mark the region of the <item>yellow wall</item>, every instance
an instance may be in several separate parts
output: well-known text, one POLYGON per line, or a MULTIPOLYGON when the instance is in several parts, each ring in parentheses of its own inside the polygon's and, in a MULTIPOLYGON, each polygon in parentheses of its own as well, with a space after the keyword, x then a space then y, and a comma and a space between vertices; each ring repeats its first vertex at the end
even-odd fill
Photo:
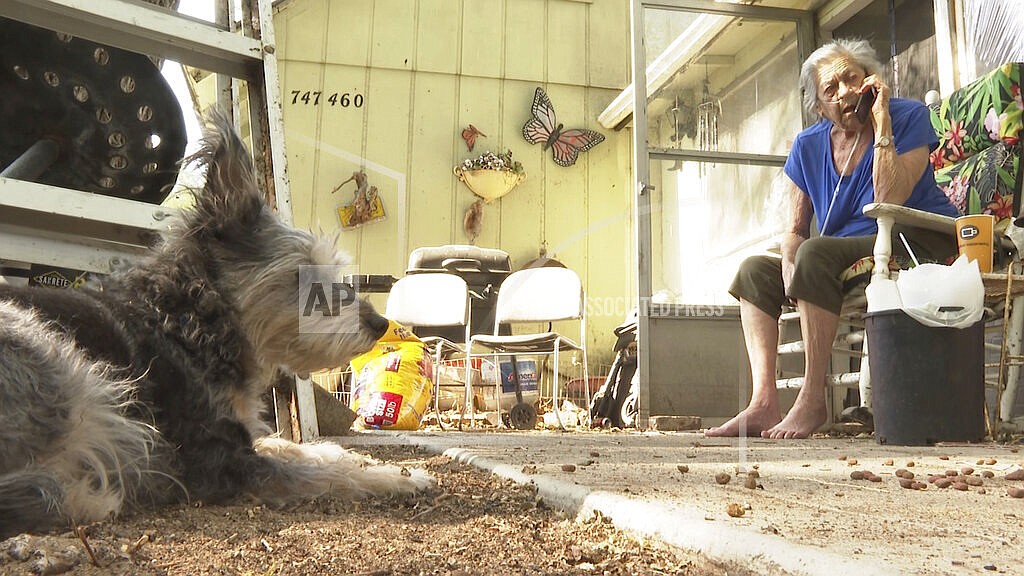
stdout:
POLYGON ((582 275, 590 304, 588 334, 592 371, 611 361, 612 331, 632 304, 635 270, 632 232, 631 151, 630 132, 601 131, 607 138, 567 169, 553 163, 550 152, 524 141, 520 128, 528 120, 535 87, 543 86, 553 102, 559 121, 569 128, 601 129, 595 118, 629 81, 629 9, 627 0, 292 0, 279 7, 275 22, 294 217, 297 225, 340 235, 339 246, 351 253, 360 273, 403 275, 409 254, 415 247, 469 243, 463 229, 463 214, 476 198, 452 173, 454 165, 485 150, 512 150, 529 177, 507 196, 484 207, 482 231, 475 244, 508 251, 515 270, 538 256, 541 248, 582 275), (388 218, 353 230, 342 230, 335 209, 352 200, 353 183, 332 194, 332 190, 362 166, 380 193, 388 218), (470 122, 486 134, 470 154, 460 134, 470 122), (342 107, 340 98, 347 93, 350 105, 342 107), (362 107, 353 105, 356 94, 362 97, 362 107), (326 100, 333 94, 339 95, 334 106, 326 100), (314 106, 314 91, 322 92, 314 106))

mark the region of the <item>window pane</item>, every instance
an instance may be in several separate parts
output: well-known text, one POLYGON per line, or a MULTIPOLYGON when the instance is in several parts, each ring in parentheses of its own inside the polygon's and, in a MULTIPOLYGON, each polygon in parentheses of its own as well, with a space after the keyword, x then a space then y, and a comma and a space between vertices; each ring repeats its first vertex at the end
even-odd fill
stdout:
POLYGON ((799 62, 795 22, 761 20, 742 17, 649 9, 645 14, 648 80, 657 87, 649 92, 648 119, 649 142, 652 148, 690 149, 739 153, 785 155, 793 135, 803 126, 798 87, 799 62))
POLYGON ((780 167, 753 166, 740 164, 656 161, 651 160, 651 177, 656 189, 652 194, 652 292, 671 302, 686 304, 736 304, 727 291, 740 262, 747 256, 776 249, 788 215, 786 179, 780 167))

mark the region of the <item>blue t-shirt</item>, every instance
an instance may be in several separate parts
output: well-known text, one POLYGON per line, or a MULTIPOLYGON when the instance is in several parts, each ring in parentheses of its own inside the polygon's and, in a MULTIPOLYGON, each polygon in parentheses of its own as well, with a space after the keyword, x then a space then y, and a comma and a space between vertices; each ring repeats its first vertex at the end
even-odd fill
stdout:
MULTIPOLYGON (((784 167, 785 172, 794 183, 809 196, 821 234, 832 236, 862 236, 877 233, 876 220, 862 214, 862 207, 874 201, 873 178, 874 147, 872 142, 851 175, 843 177, 827 222, 827 230, 822 230, 840 176, 833 163, 830 132, 834 124, 825 118, 799 133, 795 140, 784 167)), ((937 149, 938 139, 931 125, 928 108, 916 101, 892 97, 890 105, 894 143, 898 154, 926 145, 929 151, 937 149)), ((936 185, 932 166, 927 163, 904 206, 953 217, 958 215, 956 208, 936 185)))

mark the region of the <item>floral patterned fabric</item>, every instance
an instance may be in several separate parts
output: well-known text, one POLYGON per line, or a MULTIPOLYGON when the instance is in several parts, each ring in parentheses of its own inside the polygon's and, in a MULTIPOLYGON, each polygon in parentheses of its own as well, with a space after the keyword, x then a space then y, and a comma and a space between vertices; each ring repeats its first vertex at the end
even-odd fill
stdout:
MULTIPOLYGON (((1021 212, 1021 194, 1024 171, 1022 165, 1022 115, 1024 111, 1021 90, 1022 63, 1008 63, 954 92, 945 100, 931 107, 931 122, 939 138, 939 146, 930 156, 935 172, 936 182, 962 214, 992 214, 996 216, 996 231, 1001 233, 1021 212)), ((873 267, 873 258, 869 256, 859 260, 844 271, 840 278, 846 289, 866 282, 873 267)), ((890 261, 890 269, 905 268, 908 264, 895 257, 890 261)), ((1020 217, 1017 225, 1024 225, 1024 217, 1020 217)))
POLYGON ((996 230, 1003 230, 1021 211, 1022 155, 1022 115, 1024 111, 1021 90, 1021 63, 1008 63, 956 91, 945 100, 931 108, 932 125, 940 139, 939 146, 931 155, 931 161, 936 171, 936 181, 962 214, 992 214, 996 216, 996 230))

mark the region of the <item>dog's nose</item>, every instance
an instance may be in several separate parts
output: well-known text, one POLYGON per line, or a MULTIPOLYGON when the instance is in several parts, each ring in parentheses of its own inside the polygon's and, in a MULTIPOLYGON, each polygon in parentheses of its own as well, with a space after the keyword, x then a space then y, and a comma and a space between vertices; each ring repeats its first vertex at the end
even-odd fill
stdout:
POLYGON ((363 319, 365 324, 376 340, 385 334, 389 326, 389 320, 372 310, 365 314, 363 319))

